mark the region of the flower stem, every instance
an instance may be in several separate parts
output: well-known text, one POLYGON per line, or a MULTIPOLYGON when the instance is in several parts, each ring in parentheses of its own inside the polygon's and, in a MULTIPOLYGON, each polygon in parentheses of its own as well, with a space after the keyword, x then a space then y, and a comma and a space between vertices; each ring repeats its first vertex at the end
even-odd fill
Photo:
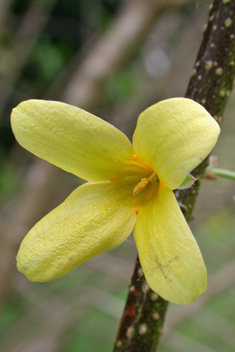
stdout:
POLYGON ((231 179, 235 180, 235 172, 233 171, 222 169, 217 168, 213 168, 211 171, 216 175, 222 177, 231 179))
MULTIPOLYGON (((235 1, 215 0, 213 4, 210 8, 209 17, 203 39, 186 94, 186 97, 190 98, 198 102, 206 108, 214 117, 219 124, 221 124, 228 99, 233 86, 233 82, 235 74, 235 1)), ((122 318, 114 349, 115 352, 155 352, 162 331, 168 303, 149 289, 142 274, 142 270, 138 259, 137 259, 135 268, 130 287, 126 305, 122 318)), ((176 191, 176 196, 179 203, 183 205, 182 210, 187 221, 191 220, 194 207, 202 178, 208 165, 208 157, 192 173, 197 179, 194 186, 188 189, 176 191)))

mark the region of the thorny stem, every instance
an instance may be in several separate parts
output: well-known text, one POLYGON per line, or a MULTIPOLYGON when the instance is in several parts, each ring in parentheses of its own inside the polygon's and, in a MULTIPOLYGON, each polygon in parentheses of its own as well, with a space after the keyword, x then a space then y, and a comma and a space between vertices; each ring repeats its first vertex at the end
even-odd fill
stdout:
MULTIPOLYGON (((186 97, 193 99, 203 105, 214 117, 220 125, 222 121, 224 112, 233 84, 235 73, 235 1, 231 0, 215 0, 210 9, 208 23, 204 31, 204 36, 186 94, 186 97)), ((155 294, 146 284, 138 258, 137 257, 136 265, 129 289, 129 293, 114 348, 114 352, 155 352, 163 328, 164 320, 168 304, 165 300, 155 294)), ((179 203, 183 205, 182 210, 187 221, 191 220, 194 207, 197 198, 202 177, 208 164, 208 157, 192 173, 198 180, 193 187, 185 190, 180 190, 176 191, 176 196, 179 203)))

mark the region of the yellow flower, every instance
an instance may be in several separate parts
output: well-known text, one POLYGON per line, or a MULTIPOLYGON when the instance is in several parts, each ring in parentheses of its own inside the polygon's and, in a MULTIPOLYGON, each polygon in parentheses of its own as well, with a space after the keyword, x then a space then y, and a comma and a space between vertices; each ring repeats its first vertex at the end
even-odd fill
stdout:
POLYGON ((202 106, 189 99, 181 98, 173 98, 158 103, 150 107, 140 115, 133 138, 133 146, 125 135, 110 124, 83 110, 60 102, 33 100, 25 101, 12 111, 12 128, 18 142, 31 152, 55 165, 88 181, 87 183, 79 187, 60 205, 35 225, 23 240, 17 258, 17 268, 33 281, 46 281, 62 276, 91 257, 120 245, 133 232, 141 263, 147 282, 152 289, 165 299, 180 304, 192 303, 206 288, 206 269, 198 246, 183 216, 172 191, 181 185, 191 170, 199 164, 209 153, 216 143, 220 130, 218 124, 202 106))

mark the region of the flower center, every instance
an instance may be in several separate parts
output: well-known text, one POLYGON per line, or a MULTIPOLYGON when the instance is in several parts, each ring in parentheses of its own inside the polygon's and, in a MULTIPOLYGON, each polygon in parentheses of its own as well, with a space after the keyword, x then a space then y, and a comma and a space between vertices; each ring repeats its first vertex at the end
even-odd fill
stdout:
POLYGON ((141 178, 141 181, 134 187, 133 192, 133 196, 137 196, 135 200, 134 206, 134 210, 136 214, 138 214, 142 207, 146 206, 153 198, 156 194, 158 191, 160 182, 156 174, 157 173, 153 171, 151 175, 149 177, 141 178))
POLYGON ((160 182, 156 173, 150 165, 140 159, 139 159, 137 155, 133 155, 133 164, 121 170, 119 174, 114 175, 110 180, 110 185, 118 190, 120 195, 120 199, 124 204, 128 204, 137 215, 141 210, 144 207, 154 198, 157 193, 159 188, 160 182))
POLYGON ((146 178, 142 178, 140 182, 134 187, 133 194, 134 196, 144 189, 149 183, 149 182, 156 183, 158 180, 157 176, 155 172, 154 172, 149 176, 151 177, 146 178))

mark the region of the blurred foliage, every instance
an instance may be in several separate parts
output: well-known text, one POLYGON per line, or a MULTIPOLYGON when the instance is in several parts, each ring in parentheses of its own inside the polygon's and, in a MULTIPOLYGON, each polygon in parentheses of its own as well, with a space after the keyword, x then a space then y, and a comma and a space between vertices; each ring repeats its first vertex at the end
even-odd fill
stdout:
MULTIPOLYGON (((10 0, 6 3, 4 18, 0 24, 0 78, 1 88, 4 92, 11 86, 11 91, 1 103, 0 130, 0 191, 1 221, 8 217, 22 186, 31 158, 16 145, 10 127, 9 115, 12 108, 24 99, 35 98, 60 99, 63 82, 67 84, 74 71, 74 64, 82 61, 92 47, 112 25, 121 8, 128 1, 108 0, 60 0, 56 1, 10 0), (23 22, 32 7, 42 7, 43 16, 49 16, 35 38, 30 37, 30 28, 22 35, 23 22), (25 60, 19 66, 16 46, 22 44, 21 50, 30 46, 33 39, 32 46, 25 60)), ((111 351, 124 305, 130 276, 133 269, 136 251, 132 237, 119 248, 92 259, 61 279, 42 284, 28 282, 21 274, 16 273, 11 277, 10 292, 0 310, 0 352, 30 352, 41 351, 76 352, 111 351)), ((186 313, 188 308, 171 305, 166 322, 166 330, 159 348, 159 352, 214 352, 235 352, 235 306, 234 301, 235 277, 227 278, 228 283, 224 287, 221 278, 226 279, 226 268, 234 267, 235 273, 234 204, 235 187, 232 180, 204 181, 193 225, 193 231, 203 253, 208 271, 209 282, 218 277, 216 290, 211 294, 211 299, 199 305, 194 313, 186 313), (186 312, 174 327, 168 330, 177 315, 186 312)), ((181 8, 170 8, 160 14, 148 35, 141 39, 125 62, 110 78, 102 91, 102 95, 95 109, 100 115, 109 120, 112 113, 119 112, 118 122, 124 124, 123 113, 134 109, 135 113, 150 103, 174 95, 183 96, 201 39, 201 28, 206 19, 208 2, 192 1, 181 8)), ((235 107, 233 94, 225 121, 220 141, 215 151, 219 158, 219 167, 235 170, 235 136, 234 115, 235 107)), ((130 118, 132 131, 137 116, 130 118)), ((62 183, 57 197, 64 196, 62 183)), ((72 182, 70 175, 62 181, 72 182)), ((12 256, 11 265, 16 265, 12 256)), ((5 241, 3 232, 0 240, 5 241)))

